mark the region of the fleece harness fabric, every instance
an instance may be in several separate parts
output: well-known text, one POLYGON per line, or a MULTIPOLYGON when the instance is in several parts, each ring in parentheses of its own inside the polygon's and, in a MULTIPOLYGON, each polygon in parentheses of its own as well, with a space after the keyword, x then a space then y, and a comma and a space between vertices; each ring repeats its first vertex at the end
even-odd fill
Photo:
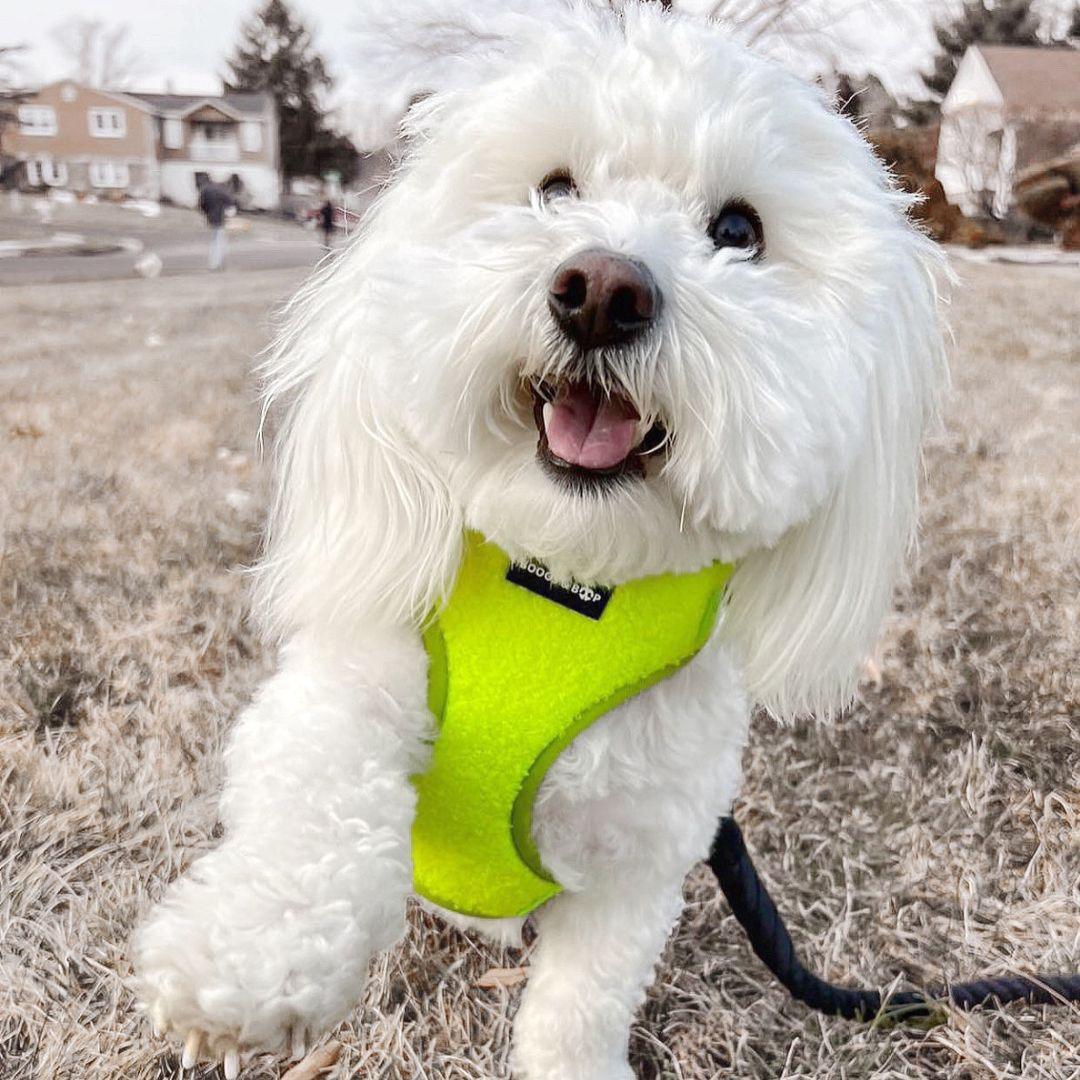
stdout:
POLYGON ((693 573, 651 576, 606 589, 555 584, 539 563, 512 564, 505 552, 470 532, 453 591, 423 636, 429 659, 428 701, 438 725, 429 768, 413 778, 418 797, 411 840, 416 893, 446 909, 470 916, 497 918, 524 916, 562 890, 544 869, 531 835, 533 803, 547 770, 573 739, 609 710, 677 671, 703 647, 716 624, 721 598, 734 566, 717 563, 693 573))

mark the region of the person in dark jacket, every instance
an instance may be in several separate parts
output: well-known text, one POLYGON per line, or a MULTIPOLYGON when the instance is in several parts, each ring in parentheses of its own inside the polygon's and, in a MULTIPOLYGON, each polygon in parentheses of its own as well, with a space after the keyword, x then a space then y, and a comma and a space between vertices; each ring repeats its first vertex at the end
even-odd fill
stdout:
POLYGON ((329 251, 332 247, 332 239, 334 227, 334 207, 331 201, 327 198, 318 211, 318 225, 323 234, 325 248, 329 251))
POLYGON ((230 191, 222 184, 207 181, 201 184, 199 194, 199 207, 212 231, 212 236, 208 263, 210 271, 216 271, 223 268, 227 252, 227 237, 225 227, 225 219, 228 211, 236 206, 235 199, 230 191))

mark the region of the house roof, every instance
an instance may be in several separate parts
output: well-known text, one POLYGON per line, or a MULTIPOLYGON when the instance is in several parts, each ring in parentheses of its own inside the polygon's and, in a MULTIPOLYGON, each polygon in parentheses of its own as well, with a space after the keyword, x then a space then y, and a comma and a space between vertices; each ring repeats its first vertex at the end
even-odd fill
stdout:
POLYGON ((233 91, 220 95, 145 93, 135 93, 129 92, 128 96, 138 99, 160 112, 184 114, 203 104, 209 104, 231 113, 250 115, 261 115, 265 113, 272 99, 270 94, 261 92, 245 92, 233 91))
POLYGON ((978 47, 1001 91, 1007 110, 1080 113, 1080 50, 1060 47, 1040 47, 989 45, 979 43, 978 47))
POLYGON ((31 97, 58 86, 69 84, 81 91, 86 91, 112 99, 124 104, 132 106, 146 112, 151 112, 152 109, 142 96, 119 90, 111 90, 88 86, 70 78, 64 78, 51 81, 34 89, 20 90, 3 96, 12 99, 18 97, 27 96, 31 97))

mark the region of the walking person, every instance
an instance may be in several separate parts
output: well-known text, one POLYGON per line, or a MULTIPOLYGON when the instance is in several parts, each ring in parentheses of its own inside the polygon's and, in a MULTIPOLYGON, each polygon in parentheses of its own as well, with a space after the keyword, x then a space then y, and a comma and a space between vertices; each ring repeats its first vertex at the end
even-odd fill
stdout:
POLYGON ((332 249, 335 210, 331 201, 327 198, 318 211, 318 225, 323 234, 323 244, 327 251, 332 249))
POLYGON ((227 236, 225 226, 226 213, 237 204, 232 194, 225 186, 207 180, 200 185, 199 207, 212 231, 208 264, 210 271, 217 271, 223 268, 227 252, 227 236))

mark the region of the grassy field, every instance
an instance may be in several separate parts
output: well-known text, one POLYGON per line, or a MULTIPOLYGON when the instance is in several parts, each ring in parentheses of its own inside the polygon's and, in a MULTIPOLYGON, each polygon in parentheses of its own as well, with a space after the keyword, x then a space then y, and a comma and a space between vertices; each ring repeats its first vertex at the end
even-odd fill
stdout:
MULTIPOLYGON (((177 1077, 177 1050, 152 1038, 128 993, 128 936, 139 911, 216 839, 215 797, 223 732, 272 661, 244 620, 245 566, 256 552, 266 484, 256 452, 251 358, 267 339, 269 305, 294 288, 297 275, 274 273, 5 290, 0 382, 0 1070, 2 1080, 177 1077)), ((969 266, 954 304, 955 386, 944 432, 932 441, 921 550, 852 710, 834 727, 756 725, 740 816, 749 842, 809 962, 832 978, 885 986, 898 977, 922 985, 989 972, 1080 970, 1080 359, 1076 348, 1077 270, 969 266)), ((687 882, 688 906, 632 1038, 641 1077, 855 1080, 1080 1079, 1080 1009, 1015 1008, 1003 1014, 956 1015, 931 1032, 869 1030, 812 1015, 790 1002, 756 962, 704 869, 687 882)), ((497 952, 416 914, 408 943, 375 963, 366 1002, 334 1036, 344 1045, 334 1078, 503 1078, 516 989, 477 986, 488 967, 528 964, 527 953, 497 952)), ((278 1067, 261 1061, 244 1075, 277 1077, 278 1067)))

